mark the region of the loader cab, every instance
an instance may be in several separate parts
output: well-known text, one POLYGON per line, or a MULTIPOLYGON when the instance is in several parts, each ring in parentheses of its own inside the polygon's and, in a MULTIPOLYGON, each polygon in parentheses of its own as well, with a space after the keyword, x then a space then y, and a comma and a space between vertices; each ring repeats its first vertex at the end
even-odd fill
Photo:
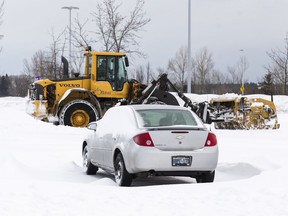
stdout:
POLYGON ((101 56, 97 56, 96 62, 97 68, 96 81, 108 81, 114 91, 119 91, 123 88, 123 84, 127 81, 127 74, 125 68, 125 67, 122 56, 107 56, 99 55, 101 56))
POLYGON ((90 52, 85 54, 86 58, 86 62, 85 73, 86 75, 90 75, 91 79, 91 91, 98 97, 102 97, 108 98, 106 97, 115 98, 125 98, 128 93, 128 79, 127 74, 126 67, 129 66, 128 59, 124 53, 106 52, 90 52))

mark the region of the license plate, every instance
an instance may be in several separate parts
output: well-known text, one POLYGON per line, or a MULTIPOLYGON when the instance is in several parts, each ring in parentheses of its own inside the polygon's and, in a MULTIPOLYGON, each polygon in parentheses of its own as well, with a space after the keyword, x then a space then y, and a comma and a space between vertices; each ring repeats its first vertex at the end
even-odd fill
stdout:
POLYGON ((191 156, 172 156, 172 166, 191 166, 192 158, 191 156))

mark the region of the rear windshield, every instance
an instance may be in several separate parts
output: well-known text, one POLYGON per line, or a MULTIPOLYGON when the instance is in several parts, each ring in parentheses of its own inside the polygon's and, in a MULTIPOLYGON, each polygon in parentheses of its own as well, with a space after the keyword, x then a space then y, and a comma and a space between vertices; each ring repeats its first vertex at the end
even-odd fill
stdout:
POLYGON ((193 126, 197 126, 197 122, 191 112, 184 110, 165 110, 167 109, 163 110, 156 109, 154 110, 138 110, 137 113, 139 114, 140 122, 140 126, 145 127, 156 127, 163 126, 182 125, 193 126))

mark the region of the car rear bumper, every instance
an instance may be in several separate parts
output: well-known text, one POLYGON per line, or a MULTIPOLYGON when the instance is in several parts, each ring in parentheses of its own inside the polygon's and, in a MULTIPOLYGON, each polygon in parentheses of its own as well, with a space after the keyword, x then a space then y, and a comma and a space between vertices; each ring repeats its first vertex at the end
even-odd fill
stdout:
POLYGON ((192 176, 189 172, 206 171, 214 171, 216 168, 218 160, 218 146, 210 147, 206 147, 202 149, 198 150, 190 151, 162 151, 154 147, 140 147, 136 145, 124 153, 124 158, 127 171, 132 174, 144 172, 159 173, 159 175, 168 175, 173 174, 173 176, 192 176), (192 161, 191 166, 172 166, 172 156, 192 156, 192 161))

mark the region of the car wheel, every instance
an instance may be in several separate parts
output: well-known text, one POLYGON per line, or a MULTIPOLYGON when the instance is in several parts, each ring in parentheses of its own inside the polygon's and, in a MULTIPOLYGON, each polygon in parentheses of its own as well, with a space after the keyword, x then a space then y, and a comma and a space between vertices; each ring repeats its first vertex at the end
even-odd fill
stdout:
POLYGON ((98 167, 94 165, 90 162, 90 159, 88 157, 88 149, 87 144, 84 149, 82 154, 83 162, 83 166, 86 170, 86 174, 89 175, 95 175, 97 173, 98 169, 98 167))
POLYGON ((203 173, 200 175, 196 177, 197 184, 198 183, 206 183, 213 182, 215 177, 215 171, 211 171, 213 172, 207 172, 203 173))
POLYGON ((130 186, 133 178, 131 174, 127 172, 126 168, 122 154, 119 153, 116 158, 115 161, 114 167, 115 173, 114 171, 115 179, 116 183, 120 186, 130 186))

